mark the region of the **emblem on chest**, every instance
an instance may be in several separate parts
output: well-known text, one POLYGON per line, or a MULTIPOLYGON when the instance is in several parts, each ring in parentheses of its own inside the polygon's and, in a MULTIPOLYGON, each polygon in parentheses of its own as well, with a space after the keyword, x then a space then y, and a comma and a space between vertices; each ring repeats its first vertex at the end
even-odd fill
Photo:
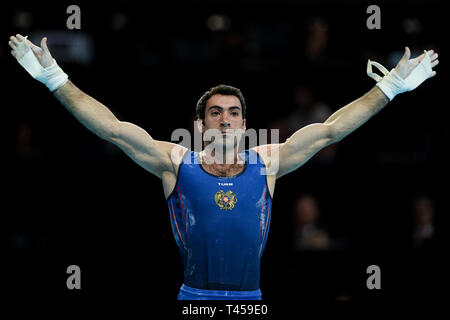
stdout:
POLYGON ((226 192, 222 190, 221 190, 215 194, 214 198, 216 203, 219 207, 220 209, 225 210, 229 210, 233 209, 237 201, 236 195, 230 190, 226 192))

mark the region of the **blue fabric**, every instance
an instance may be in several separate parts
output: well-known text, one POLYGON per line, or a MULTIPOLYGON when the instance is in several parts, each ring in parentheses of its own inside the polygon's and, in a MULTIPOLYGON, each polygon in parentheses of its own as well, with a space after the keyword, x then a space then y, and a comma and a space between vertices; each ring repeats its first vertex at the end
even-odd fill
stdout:
POLYGON ((215 290, 207 290, 194 288, 187 286, 183 284, 181 288, 178 296, 178 300, 262 300, 262 295, 260 290, 246 291, 237 291, 215 290))
POLYGON ((178 173, 177 183, 172 193, 167 200, 173 233, 184 265, 184 284, 191 287, 212 290, 252 291, 260 289, 260 260, 264 251, 269 230, 272 201, 267 185, 264 165, 255 151, 247 150, 240 155, 246 164, 242 173, 232 177, 220 177, 209 174, 201 166, 198 152, 187 151, 178 173))

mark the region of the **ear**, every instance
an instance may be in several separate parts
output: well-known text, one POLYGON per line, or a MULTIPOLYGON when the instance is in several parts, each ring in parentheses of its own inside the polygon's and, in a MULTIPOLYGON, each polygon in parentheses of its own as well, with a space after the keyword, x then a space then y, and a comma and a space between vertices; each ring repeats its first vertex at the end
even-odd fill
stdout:
POLYGON ((197 128, 201 134, 202 132, 203 134, 204 120, 200 118, 199 119, 198 117, 196 121, 197 123, 197 128))
POLYGON ((246 119, 243 119, 242 129, 245 131, 246 131, 246 119))

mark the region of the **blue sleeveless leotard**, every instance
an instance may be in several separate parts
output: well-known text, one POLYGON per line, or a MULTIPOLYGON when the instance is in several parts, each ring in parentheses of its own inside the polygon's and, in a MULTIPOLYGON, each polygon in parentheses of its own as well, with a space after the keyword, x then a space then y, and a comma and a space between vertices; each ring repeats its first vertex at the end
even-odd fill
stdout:
POLYGON ((184 282, 183 287, 194 291, 205 290, 229 292, 238 291, 245 295, 242 291, 257 292, 260 287, 260 260, 264 251, 270 225, 270 215, 272 204, 272 199, 266 182, 265 167, 257 153, 251 149, 238 154, 246 161, 243 173, 230 177, 219 177, 206 172, 201 165, 198 152, 187 151, 179 167, 176 185, 167 200, 173 233, 184 265, 184 282))

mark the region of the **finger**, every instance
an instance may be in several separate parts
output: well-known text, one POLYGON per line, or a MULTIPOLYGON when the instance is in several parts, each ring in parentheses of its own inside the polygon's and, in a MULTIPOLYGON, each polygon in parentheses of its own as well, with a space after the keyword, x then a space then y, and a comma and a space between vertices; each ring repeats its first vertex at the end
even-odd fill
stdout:
POLYGON ((438 54, 436 53, 435 53, 431 56, 430 57, 431 61, 433 61, 437 59, 438 58, 438 54))
POLYGON ((436 60, 432 62, 431 65, 432 68, 439 64, 439 60, 436 60))
POLYGON ((47 45, 47 39, 45 36, 43 39, 42 37, 41 43, 41 47, 46 53, 50 53, 48 48, 47 45))
POLYGON ((17 47, 12 41, 9 41, 8 43, 11 48, 15 50, 17 47))
POLYGON ((429 78, 434 77, 436 75, 436 71, 433 71, 430 76, 429 78))
POLYGON ((411 53, 409 48, 407 47, 405 47, 405 52, 399 63, 402 62, 403 62, 407 61, 410 57, 411 53))
POLYGON ((19 34, 16 34, 16 38, 21 42, 25 40, 26 40, 26 38, 19 34))
POLYGON ((15 57, 16 53, 16 50, 11 50, 11 54, 15 57))
POLYGON ((19 41, 18 40, 15 36, 11 36, 10 39, 11 42, 16 46, 20 45, 19 44, 19 41))

